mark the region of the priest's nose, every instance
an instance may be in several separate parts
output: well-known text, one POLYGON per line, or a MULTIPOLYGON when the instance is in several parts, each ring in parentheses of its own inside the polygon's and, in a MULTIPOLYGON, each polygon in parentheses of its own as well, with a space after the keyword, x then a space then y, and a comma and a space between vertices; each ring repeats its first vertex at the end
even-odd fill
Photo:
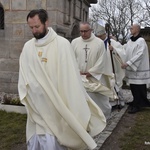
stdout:
POLYGON ((36 28, 32 28, 32 33, 34 33, 32 34, 37 33, 37 29, 36 28))

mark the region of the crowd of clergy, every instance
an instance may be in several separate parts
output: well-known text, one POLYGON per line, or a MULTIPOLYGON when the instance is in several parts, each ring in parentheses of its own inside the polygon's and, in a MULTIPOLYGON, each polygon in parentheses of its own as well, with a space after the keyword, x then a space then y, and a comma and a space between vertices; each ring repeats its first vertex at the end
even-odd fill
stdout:
POLYGON ((31 10, 27 16, 27 23, 34 37, 25 43, 19 59, 19 74, 18 89, 21 103, 25 105, 27 112, 26 138, 28 150, 84 150, 85 148, 94 149, 97 145, 93 138, 103 131, 111 114, 113 106, 118 105, 123 107, 125 104, 122 97, 122 87, 124 79, 130 86, 133 96, 133 101, 130 105, 131 109, 128 112, 132 114, 140 111, 141 107, 150 106, 150 102, 147 100, 146 85, 150 80, 149 66, 148 49, 145 41, 140 35, 140 26, 136 24, 131 27, 131 34, 133 35, 126 45, 122 45, 118 42, 107 35, 105 31, 100 31, 98 26, 95 33, 88 22, 84 22, 80 23, 80 32, 81 36, 75 39, 70 43, 67 39, 58 35, 49 25, 50 23, 47 11, 43 9, 34 9, 36 10, 31 10))

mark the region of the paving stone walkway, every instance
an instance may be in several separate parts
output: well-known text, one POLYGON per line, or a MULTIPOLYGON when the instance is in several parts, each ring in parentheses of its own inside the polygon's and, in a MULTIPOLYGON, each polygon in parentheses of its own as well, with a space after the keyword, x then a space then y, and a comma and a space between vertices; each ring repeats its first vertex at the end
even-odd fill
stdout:
MULTIPOLYGON (((123 115, 127 109, 128 107, 128 105, 126 105, 121 109, 120 110, 118 109, 113 110, 110 117, 107 121, 107 125, 105 129, 98 135, 94 138, 96 143, 97 143, 97 147, 93 150, 100 150, 101 147, 105 141, 111 134, 117 125, 123 115)), ((125 103, 132 101, 132 96, 130 90, 124 89, 123 90, 123 97, 125 101, 125 103)))

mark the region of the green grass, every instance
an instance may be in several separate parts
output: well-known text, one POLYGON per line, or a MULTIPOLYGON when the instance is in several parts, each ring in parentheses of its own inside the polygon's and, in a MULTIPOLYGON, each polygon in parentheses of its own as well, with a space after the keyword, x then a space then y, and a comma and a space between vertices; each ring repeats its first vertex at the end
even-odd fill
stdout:
POLYGON ((138 113, 136 117, 136 122, 134 126, 128 131, 130 132, 125 133, 123 137, 120 140, 121 150, 150 150, 150 113, 150 109, 146 108, 148 109, 145 108, 143 111, 139 112, 138 113), (145 144, 145 142, 148 143, 149 143, 149 144, 145 144))
MULTIPOLYGON (((26 143, 25 142, 25 133, 26 127, 25 129, 26 123, 26 115, 24 114, 12 113, 8 113, 4 111, 0 111, 0 150, 10 150, 14 148, 18 145, 26 143)), ((129 132, 125 133, 123 137, 120 140, 121 150, 150 150, 150 145, 146 145, 145 142, 149 142, 150 144, 150 109, 145 109, 144 111, 138 112, 136 119, 136 122, 134 126, 130 128, 129 132)))
POLYGON ((25 114, 13 113, 8 113, 4 111, 0 111, 0 150, 10 150, 14 147, 19 144, 21 144, 25 143, 26 138, 25 134, 26 126, 26 116, 25 114))

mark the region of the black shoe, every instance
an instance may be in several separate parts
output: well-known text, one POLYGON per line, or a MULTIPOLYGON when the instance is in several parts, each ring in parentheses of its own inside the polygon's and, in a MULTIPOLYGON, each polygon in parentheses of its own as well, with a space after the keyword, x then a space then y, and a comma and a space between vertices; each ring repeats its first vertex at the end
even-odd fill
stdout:
POLYGON ((114 105, 116 106, 112 106, 112 111, 119 110, 120 110, 125 107, 121 105, 114 105))
POLYGON ((134 107, 129 105, 128 107, 128 111, 131 111, 133 108, 134 107))
POLYGON ((113 107, 112 105, 112 111, 117 110, 118 109, 118 105, 114 105, 113 107))
POLYGON ((133 102, 127 102, 126 104, 130 106, 134 105, 133 104, 133 102))
POLYGON ((129 110, 128 113, 131 114, 135 114, 135 113, 140 111, 140 108, 135 107, 131 107, 133 108, 129 110))
POLYGON ((124 106, 120 104, 119 106, 118 104, 118 109, 120 109, 124 108, 124 106))

